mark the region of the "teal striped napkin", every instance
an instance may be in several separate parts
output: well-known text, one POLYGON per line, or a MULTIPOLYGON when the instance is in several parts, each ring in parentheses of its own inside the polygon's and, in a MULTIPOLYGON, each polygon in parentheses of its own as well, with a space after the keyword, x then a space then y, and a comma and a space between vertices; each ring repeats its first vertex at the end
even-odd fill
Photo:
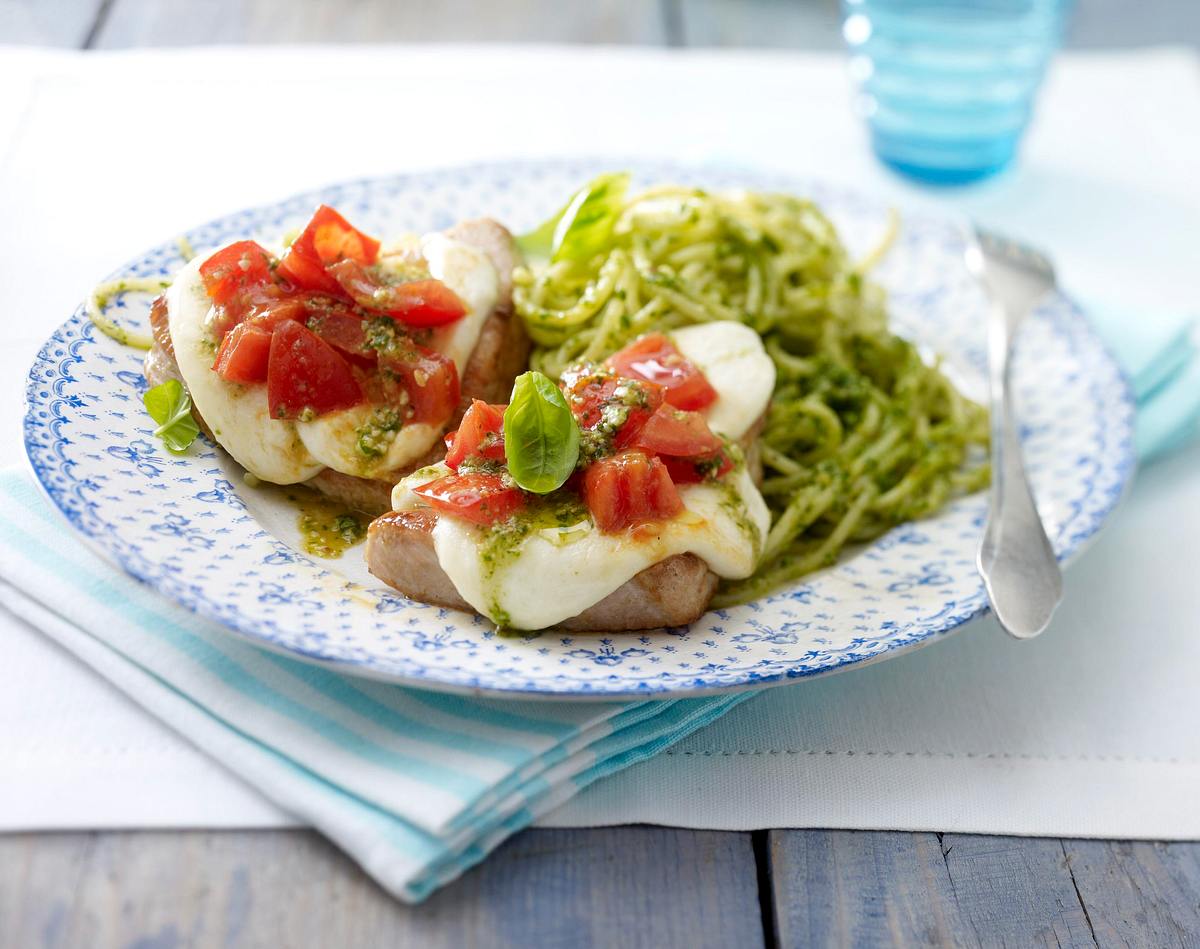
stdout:
POLYGON ((1138 458, 1144 463, 1181 446, 1200 432, 1200 319, 1183 313, 1139 310, 1135 315, 1132 311, 1089 302, 1085 308, 1089 319, 1098 330, 1129 378, 1138 407, 1135 436, 1138 458))
POLYGON ((256 648, 170 602, 91 553, 45 501, 26 474, 8 470, 0 478, 0 603, 84 660, 151 712, 285 809, 301 817, 344 849, 390 892, 407 901, 418 901, 486 856, 500 842, 596 780, 653 755, 719 715, 749 695, 653 702, 562 703, 494 700, 426 692, 347 677, 256 648))

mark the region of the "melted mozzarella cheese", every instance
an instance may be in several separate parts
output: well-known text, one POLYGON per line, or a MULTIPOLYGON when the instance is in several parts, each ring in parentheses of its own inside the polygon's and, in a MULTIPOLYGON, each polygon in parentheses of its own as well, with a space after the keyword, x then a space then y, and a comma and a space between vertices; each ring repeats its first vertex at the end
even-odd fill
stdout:
MULTIPOLYGON (((677 490, 686 510, 673 520, 618 534, 602 534, 587 517, 576 525, 533 529, 507 549, 489 549, 488 530, 452 516, 439 516, 433 534, 438 561, 460 594, 478 612, 518 629, 542 629, 577 615, 603 599, 641 571, 676 554, 691 552, 702 558, 717 575, 735 580, 752 574, 770 523, 768 510, 743 465, 718 484, 683 485, 677 490)), ((425 468, 400 482, 393 493, 393 506, 399 510, 420 506, 421 502, 411 489, 450 472, 443 464, 425 468)))
POLYGON ((364 404, 352 408, 328 413, 308 421, 296 421, 294 425, 305 448, 323 465, 343 473, 369 478, 396 469, 429 452, 441 433, 439 429, 424 423, 406 422, 394 433, 380 426, 375 406, 364 404), (360 449, 360 441, 373 443, 376 447, 368 453, 360 449))
MULTIPOLYGON (((396 469, 428 453, 441 435, 441 429, 422 423, 406 423, 395 433, 379 432, 374 439, 378 453, 366 455, 359 448, 360 437, 370 429, 375 411, 372 406, 362 405, 346 410, 328 413, 310 421, 295 423, 300 439, 314 458, 326 466, 347 474, 370 477, 396 469)), ((471 246, 437 233, 425 236, 420 242, 420 253, 426 260, 431 276, 442 281, 458 295, 466 308, 465 315, 452 323, 435 329, 427 345, 453 359, 461 376, 478 341, 482 326, 496 305, 499 289, 499 281, 494 266, 484 253, 471 246)), ((410 255, 401 253, 396 255, 401 266, 410 255)), ((386 267, 389 259, 385 255, 380 262, 386 267)))
POLYGON ((166 294, 170 334, 178 365, 193 402, 221 446, 245 469, 262 480, 280 484, 296 483, 314 477, 324 466, 311 455, 298 436, 293 423, 270 418, 266 385, 246 386, 228 382, 212 371, 217 344, 207 326, 211 305, 198 272, 204 258, 195 258, 178 273, 166 294))
POLYGON ((700 370, 719 396, 703 413, 712 432, 736 441, 747 433, 767 408, 775 386, 775 365, 765 350, 759 333, 744 324, 731 321, 718 321, 686 327, 672 332, 670 338, 680 352, 700 370))
POLYGON ((445 354, 454 361, 461 376, 477 343, 483 324, 496 305, 499 293, 499 279, 495 268, 485 253, 474 247, 448 237, 441 233, 432 233, 421 238, 421 251, 428 265, 431 276, 442 281, 458 295, 467 310, 466 314, 455 322, 434 330, 429 346, 445 354))
MULTIPOLYGON (((272 419, 269 413, 266 385, 245 386, 223 380, 212 369, 217 344, 208 328, 211 304, 199 275, 200 258, 181 269, 167 295, 170 332, 180 370, 194 403, 224 449, 248 471, 263 480, 284 485, 309 479, 326 467, 351 475, 370 477, 398 468, 429 452, 441 435, 441 429, 422 423, 407 423, 397 432, 371 431, 375 408, 365 405, 326 414, 307 422, 272 419), (358 446, 365 432, 377 451, 365 454, 358 446)), ((500 278, 484 252, 438 233, 400 242, 389 256, 398 267, 424 256, 432 277, 441 280, 459 296, 467 310, 463 318, 433 331, 427 345, 451 357, 461 375, 477 343, 483 324, 496 305, 500 278)), ((387 267, 389 255, 379 261, 387 267)))

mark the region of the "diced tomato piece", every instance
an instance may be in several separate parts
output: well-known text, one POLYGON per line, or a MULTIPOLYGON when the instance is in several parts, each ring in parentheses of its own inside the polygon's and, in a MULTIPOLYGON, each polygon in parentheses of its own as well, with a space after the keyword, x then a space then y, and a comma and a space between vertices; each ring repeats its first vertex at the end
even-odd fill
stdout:
POLYGON ((722 443, 710 430, 703 416, 696 412, 680 410, 664 403, 638 430, 628 444, 649 454, 688 458, 712 455, 721 449, 722 443))
POLYGON ((604 532, 616 532, 640 523, 670 519, 683 511, 683 505, 667 470, 661 460, 649 457, 643 452, 630 450, 598 460, 588 467, 583 476, 583 497, 598 528, 604 532))
POLYGON ((308 328, 353 361, 365 367, 376 362, 379 353, 367 343, 366 325, 363 318, 344 306, 330 306, 308 307, 306 324, 308 328))
POLYGON ((242 291, 248 288, 273 283, 273 278, 270 267, 271 259, 267 251, 254 241, 245 240, 234 243, 216 252, 200 266, 200 275, 208 296, 219 306, 227 305, 242 291))
POLYGON ((288 297, 279 299, 256 303, 251 311, 247 320, 269 331, 273 331, 280 323, 291 320, 303 322, 306 317, 306 308, 305 301, 298 297, 288 297))
POLYGON ((337 282, 326 270, 314 251, 298 248, 296 241, 284 254, 277 269, 278 274, 283 277, 300 290, 307 290, 342 297, 346 296, 337 282))
POLYGON ((337 410, 349 408, 363 401, 362 392, 348 363, 335 349, 298 322, 285 320, 275 328, 270 347, 267 379, 269 408, 272 417, 278 419, 296 419, 308 410, 318 416, 337 410))
POLYGON ((268 364, 273 334, 268 330, 247 321, 237 325, 225 335, 220 345, 213 368, 224 380, 244 384, 264 383, 268 377, 268 364))
POLYGON ((442 353, 411 343, 411 348, 402 355, 391 353, 380 357, 381 376, 390 377, 398 381, 407 394, 413 420, 439 427, 445 424, 453 415, 460 399, 460 387, 457 369, 454 362, 442 353))
POLYGON ((367 265, 374 263, 378 256, 379 242, 354 228, 335 210, 322 204, 279 262, 278 272, 298 288, 326 293, 338 296, 344 295, 338 283, 325 268, 344 259, 367 265))
POLYGON ((431 278, 389 284, 380 276, 353 260, 345 260, 329 267, 328 271, 348 296, 362 307, 384 313, 410 326, 433 327, 451 323, 465 315, 466 309, 460 298, 442 282, 431 278))
POLYGON ((365 266, 355 261, 345 260, 332 265, 328 268, 328 276, 335 281, 341 294, 349 298, 361 307, 382 312, 381 302, 386 286, 382 279, 365 266))
POLYGON ((525 505, 525 498, 520 489, 509 483, 500 475, 474 472, 446 476, 414 489, 415 493, 424 499, 438 511, 482 525, 488 525, 505 520, 525 505))
POLYGON ((381 242, 352 227, 345 218, 332 208, 322 205, 317 210, 306 228, 306 233, 311 235, 312 244, 319 259, 326 265, 345 259, 355 260, 367 264, 375 263, 381 242))
POLYGON ((445 461, 448 466, 456 471, 464 461, 472 458, 502 462, 506 459, 502 428, 505 406, 488 404, 480 400, 473 400, 471 406, 464 415, 453 441, 448 443, 448 449, 445 461))
POLYGON ((663 402, 663 390, 657 384, 640 380, 622 379, 607 370, 586 369, 564 372, 562 379, 564 394, 582 428, 593 429, 605 419, 605 406, 614 405, 617 415, 624 414, 625 420, 616 436, 617 448, 623 447, 663 402))
POLYGON ((655 382, 665 388, 665 401, 679 409, 698 410, 706 407, 716 400, 717 394, 698 368, 683 356, 664 334, 652 333, 642 337, 610 357, 606 362, 621 375, 655 382))
POLYGON ((456 293, 440 280, 427 279, 407 282, 388 287, 383 307, 389 315, 408 325, 418 327, 436 327, 456 321, 466 314, 466 307, 456 293))
POLYGON ((675 485, 703 482, 707 477, 721 478, 732 469, 733 464, 727 453, 722 450, 707 457, 691 458, 680 458, 665 456, 661 459, 666 467, 675 485))

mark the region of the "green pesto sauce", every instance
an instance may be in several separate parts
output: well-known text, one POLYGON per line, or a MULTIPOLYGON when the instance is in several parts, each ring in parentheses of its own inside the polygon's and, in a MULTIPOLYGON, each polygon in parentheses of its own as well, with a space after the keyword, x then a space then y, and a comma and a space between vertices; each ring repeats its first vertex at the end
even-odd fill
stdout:
POLYGON ((550 529, 563 531, 558 542, 564 544, 570 543, 574 537, 583 536, 583 528, 577 535, 567 529, 582 524, 590 526, 590 516, 581 498, 572 492, 561 491, 545 496, 532 496, 524 509, 508 519, 485 530, 478 547, 478 554, 483 570, 484 581, 491 589, 487 613, 502 633, 519 633, 512 630, 511 617, 500 603, 497 577, 500 570, 515 560, 525 540, 539 531, 550 529))
MULTIPOLYGON (((614 453, 614 438, 627 421, 632 409, 649 409, 648 396, 645 389, 636 383, 624 382, 614 389, 610 398, 599 406, 599 419, 589 427, 581 429, 579 467, 583 468, 595 461, 614 453)), ((597 377, 603 377, 606 373, 600 370, 597 377)))
POLYGON ((740 494, 728 479, 710 482, 719 488, 721 493, 720 508, 731 517, 740 531, 748 537, 751 541, 756 557, 762 548, 763 539, 758 525, 749 517, 743 500, 740 494))
POLYGON ((376 408, 365 424, 356 429, 356 448, 360 455, 367 459, 379 458, 387 452, 403 424, 403 419, 396 410, 389 408, 376 408))
MULTIPOLYGON (((487 529, 479 546, 479 555, 487 577, 492 578, 497 570, 511 561, 526 538, 539 531, 546 529, 565 530, 581 523, 590 523, 590 515, 581 498, 572 492, 560 491, 549 495, 531 496, 526 507, 508 519, 487 529)), ((570 543, 570 533, 564 533, 562 543, 570 543)))
POLYGON ((746 466, 745 454, 740 445, 723 438, 725 445, 725 452, 733 463, 732 469, 719 479, 715 477, 715 470, 705 473, 705 483, 717 487, 721 493, 720 506, 734 521, 740 531, 750 539, 756 556, 761 552, 764 539, 758 525, 749 517, 743 497, 734 485, 733 480, 746 466))
POLYGON ((365 539, 370 518, 366 515, 349 509, 308 489, 289 489, 284 496, 298 508, 298 527, 301 533, 303 550, 311 555, 327 559, 338 559, 348 549, 365 539))
POLYGON ((390 353, 398 348, 401 335, 395 321, 389 317, 375 317, 364 322, 365 343, 368 347, 384 353, 390 353))

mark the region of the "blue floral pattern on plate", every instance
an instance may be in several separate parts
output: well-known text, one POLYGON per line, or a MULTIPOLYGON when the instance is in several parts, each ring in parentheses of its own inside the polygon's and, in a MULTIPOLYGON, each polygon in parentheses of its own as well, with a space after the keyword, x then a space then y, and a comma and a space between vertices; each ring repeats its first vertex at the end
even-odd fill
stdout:
MULTIPOLYGON (((203 439, 184 458, 166 454, 141 408, 141 356, 95 331, 81 308, 46 342, 29 373, 24 437, 32 467, 49 497, 77 530, 130 573, 180 603, 260 645, 345 671, 421 687, 554 697, 676 696, 774 684, 891 656, 950 632, 987 608, 973 560, 987 504, 982 494, 956 500, 934 518, 900 526, 832 567, 748 605, 711 612, 690 627, 635 634, 498 636, 485 619, 408 600, 369 577, 357 548, 337 561, 321 561, 302 554, 291 510, 270 494, 244 487, 236 465, 203 439)), ((1013 371, 1027 462, 1041 511, 1060 559, 1068 559, 1098 530, 1119 499, 1133 471, 1132 400, 1119 370, 1074 304, 1058 295, 1040 307, 1019 338, 1013 371)), ((185 235, 201 253, 247 235, 270 239, 302 223, 318 201, 334 205, 370 233, 441 229, 469 216, 492 215, 520 231, 560 206, 564 195, 612 162, 550 161, 483 165, 341 184, 213 221, 185 235)), ((894 321, 901 331, 941 354, 957 382, 978 396, 985 364, 982 297, 962 267, 962 230, 953 222, 920 216, 906 220, 897 243, 874 275, 889 289, 894 321)), ((882 232, 888 209, 871 198, 820 184, 737 170, 629 162, 640 184, 675 181, 717 188, 741 186, 808 194, 831 215, 852 250, 863 253, 882 232)), ((175 243, 167 243, 131 262, 114 276, 171 274, 181 263, 175 243)), ((129 294, 112 313, 119 320, 144 327, 150 296, 129 294)))

